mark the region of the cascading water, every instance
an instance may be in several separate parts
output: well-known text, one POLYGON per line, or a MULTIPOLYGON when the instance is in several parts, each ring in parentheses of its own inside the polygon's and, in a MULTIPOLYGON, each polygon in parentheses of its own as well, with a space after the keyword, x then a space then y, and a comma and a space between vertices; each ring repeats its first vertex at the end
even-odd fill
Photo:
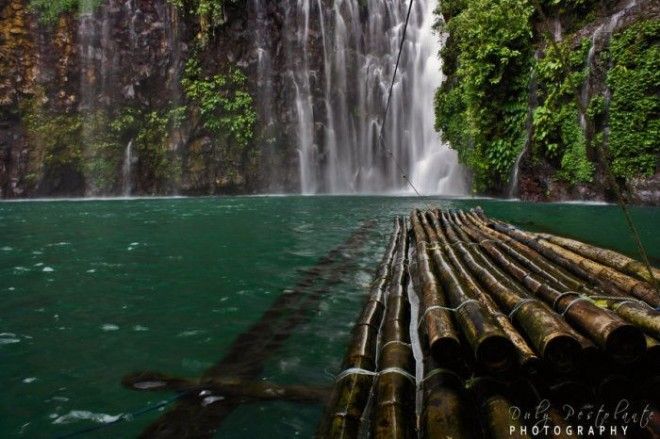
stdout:
MULTIPOLYGON (((532 144, 534 131, 533 126, 533 117, 535 109, 538 107, 538 86, 537 73, 534 67, 530 72, 528 103, 528 110, 525 124, 526 128, 526 134, 524 146, 516 158, 512 172, 508 194, 508 198, 514 198, 518 193, 518 185, 520 165, 525 154, 532 144)), ((536 50, 534 56, 537 61, 540 56, 540 51, 536 50)))
POLYGON ((133 141, 132 138, 127 144, 124 155, 124 159, 122 167, 122 192, 124 196, 130 196, 132 189, 132 169, 133 157, 132 153, 133 141))
MULTIPOLYGON (((390 108, 383 131, 387 152, 378 143, 386 100, 402 35, 408 2, 401 0, 336 0, 331 8, 320 0, 288 0, 283 6, 285 19, 284 40, 285 59, 283 63, 292 97, 290 110, 295 117, 301 188, 303 193, 394 192, 411 191, 397 166, 405 169, 419 191, 425 194, 464 194, 467 190, 462 168, 458 164, 457 156, 434 130, 433 96, 442 79, 441 60, 437 57, 443 41, 433 30, 437 0, 419 0, 414 3, 390 108)), ((278 55, 257 40, 260 69, 278 55)), ((257 18, 264 2, 256 0, 257 18)))

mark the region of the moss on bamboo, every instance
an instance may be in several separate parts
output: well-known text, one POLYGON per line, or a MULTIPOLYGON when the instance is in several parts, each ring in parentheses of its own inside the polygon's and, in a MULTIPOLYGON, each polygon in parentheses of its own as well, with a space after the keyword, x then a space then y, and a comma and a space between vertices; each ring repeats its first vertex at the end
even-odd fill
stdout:
POLYGON ((489 226, 529 246, 547 258, 567 269, 573 271, 577 268, 581 269, 580 274, 586 272, 586 279, 591 282, 597 283, 605 290, 613 294, 617 294, 622 291, 646 302, 653 307, 660 307, 660 295, 650 284, 619 272, 607 266, 600 264, 571 251, 543 239, 535 239, 535 237, 512 226, 497 222, 490 222, 489 226))
POLYGON ((540 233, 535 235, 537 239, 543 239, 554 244, 558 245, 601 264, 606 265, 625 274, 636 277, 641 280, 651 283, 660 282, 660 271, 652 266, 650 274, 648 267, 643 263, 617 252, 591 245, 578 241, 546 233, 540 233))
POLYGON ((636 360, 643 354, 645 347, 643 336, 639 329, 625 321, 617 315, 597 306, 591 301, 572 295, 564 294, 546 283, 539 276, 535 275, 502 253, 494 243, 485 240, 498 239, 467 223, 462 223, 466 230, 471 230, 483 248, 488 249, 489 253, 515 278, 537 297, 552 306, 574 326, 586 334, 599 346, 604 349, 620 362, 632 362, 636 360))

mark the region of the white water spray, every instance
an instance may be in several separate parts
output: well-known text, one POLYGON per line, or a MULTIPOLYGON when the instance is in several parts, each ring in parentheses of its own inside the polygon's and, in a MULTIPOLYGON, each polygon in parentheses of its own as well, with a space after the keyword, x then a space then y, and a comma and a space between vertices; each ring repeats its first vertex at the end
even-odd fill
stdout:
MULTIPOLYGON (((389 153, 380 146, 378 140, 384 109, 404 26, 408 1, 397 0, 336 0, 330 8, 319 0, 287 0, 283 7, 285 19, 284 42, 286 78, 290 79, 291 111, 294 116, 302 193, 411 192, 397 165, 403 169, 422 194, 466 194, 467 187, 463 169, 458 164, 457 156, 434 129, 434 112, 433 97, 442 80, 441 60, 437 57, 443 40, 433 30, 437 0, 419 0, 414 3, 390 108, 384 127, 384 141, 389 153)), ((276 53, 260 55, 260 62, 275 59, 276 53)), ((265 2, 255 1, 258 17, 260 13, 259 7, 266 7, 265 2)), ((257 43, 260 51, 268 49, 257 43)))

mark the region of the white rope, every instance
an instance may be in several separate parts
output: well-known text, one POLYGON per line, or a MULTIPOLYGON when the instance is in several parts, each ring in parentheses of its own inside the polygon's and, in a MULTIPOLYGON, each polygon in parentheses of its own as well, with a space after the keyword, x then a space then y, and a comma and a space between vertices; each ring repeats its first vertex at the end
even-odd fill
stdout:
POLYGON ((460 380, 458 381, 462 381, 462 380, 459 375, 452 371, 447 369, 439 368, 437 368, 427 373, 423 379, 419 382, 418 386, 423 386, 426 382, 428 380, 434 376, 440 373, 446 373, 454 376, 460 380))
POLYGON ((381 349, 381 352, 387 346, 391 344, 399 344, 410 348, 413 346, 409 343, 406 343, 402 341, 396 340, 391 340, 382 345, 380 349, 381 349))
POLYGON ((401 375, 407 378, 413 382, 415 382, 416 378, 408 372, 403 369, 396 367, 389 367, 378 372, 371 371, 364 369, 355 367, 346 369, 340 373, 336 376, 335 381, 338 382, 351 375, 356 375, 377 376, 386 374, 391 373, 396 373, 401 375))
POLYGON ((558 295, 555 299, 552 304, 552 308, 558 311, 557 309, 557 305, 560 299, 566 296, 571 295, 575 295, 579 297, 583 296, 581 293, 573 291, 567 291, 558 295))
POLYGON ((537 299, 529 298, 525 298, 517 303, 509 314, 508 318, 512 321, 514 316, 524 304, 534 302, 538 302, 538 300, 537 299))
POLYGON ((375 372, 360 368, 349 368, 339 373, 335 379, 337 383, 338 382, 350 375, 362 375, 375 376, 378 374, 375 372))
POLYGON ((423 322, 427 314, 432 310, 439 309, 451 312, 457 312, 463 307, 469 303, 480 303, 474 299, 467 299, 456 307, 455 308, 436 305, 431 306, 427 307, 421 317, 419 318, 418 327, 419 328, 423 322))
POLYGON ((388 367, 388 368, 381 370, 378 374, 378 375, 382 375, 390 373, 395 373, 403 376, 407 378, 415 384, 416 378, 408 372, 403 369, 396 367, 388 367))

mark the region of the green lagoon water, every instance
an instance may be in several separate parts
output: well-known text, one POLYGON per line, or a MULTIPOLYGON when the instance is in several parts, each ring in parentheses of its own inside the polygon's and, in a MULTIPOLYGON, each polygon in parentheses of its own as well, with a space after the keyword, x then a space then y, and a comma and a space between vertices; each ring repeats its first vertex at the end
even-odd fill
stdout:
MULTIPOLYGON (((197 377, 221 358, 235 338, 257 321, 274 300, 301 278, 301 272, 347 238, 362 220, 374 219, 378 222, 362 253, 342 282, 335 285, 311 316, 279 349, 268 356, 262 378, 278 383, 329 385, 338 371, 352 322, 358 314, 364 291, 385 244, 393 216, 425 205, 419 199, 400 197, 291 197, 257 197, 15 202, 0 202, 0 438, 50 438, 87 428, 171 398, 171 393, 139 393, 122 388, 119 380, 131 371, 154 370, 185 377, 197 377)), ((426 200, 445 208, 466 208, 481 205, 487 214, 533 230, 555 232, 634 255, 634 247, 617 206, 566 204, 536 204, 488 200, 426 200)), ((278 402, 245 404, 233 412, 220 427, 217 438, 282 438, 311 437, 322 410, 320 406, 278 402)), ((654 264, 660 260, 657 208, 633 208, 633 214, 654 264)), ((162 413, 155 411, 79 437, 133 438, 162 413)))

